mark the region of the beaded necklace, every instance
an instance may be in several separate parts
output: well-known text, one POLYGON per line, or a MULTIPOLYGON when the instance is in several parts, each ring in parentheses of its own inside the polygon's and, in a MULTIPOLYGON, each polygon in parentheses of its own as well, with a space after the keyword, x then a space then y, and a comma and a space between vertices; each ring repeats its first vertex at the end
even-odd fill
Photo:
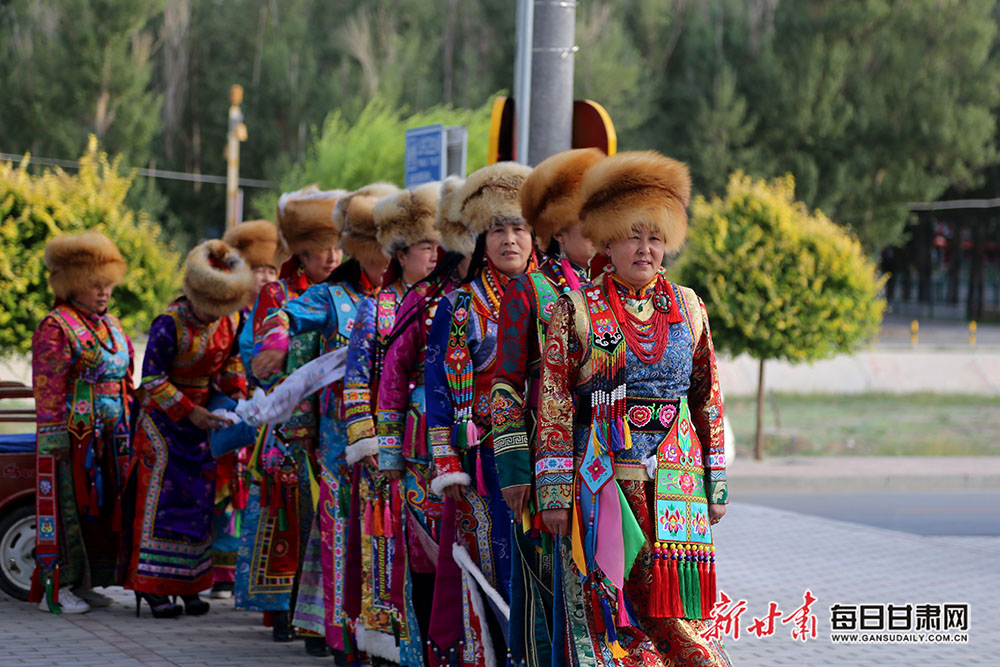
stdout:
POLYGON ((653 364, 662 357, 669 339, 670 310, 671 300, 669 286, 661 274, 657 276, 653 299, 654 303, 654 312, 652 317, 645 322, 624 307, 618 285, 618 280, 610 274, 606 282, 609 305, 624 333, 626 341, 629 347, 643 363, 653 364))
POLYGON ((502 298, 511 279, 501 272, 497 271, 491 260, 488 259, 482 273, 483 277, 484 289, 493 319, 499 319, 499 315, 502 298))
POLYGON ((91 325, 88 312, 84 312, 74 303, 72 306, 79 316, 79 318, 101 347, 110 354, 114 354, 118 351, 116 339, 110 326, 107 322, 105 317, 98 316, 101 324, 107 332, 110 346, 106 344, 99 334, 99 330, 91 325))

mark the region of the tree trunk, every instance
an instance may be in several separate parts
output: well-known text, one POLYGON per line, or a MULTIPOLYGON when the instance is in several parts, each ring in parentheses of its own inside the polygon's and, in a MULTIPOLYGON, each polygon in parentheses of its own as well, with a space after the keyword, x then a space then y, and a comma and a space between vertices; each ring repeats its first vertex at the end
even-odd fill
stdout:
POLYGON ((919 216, 918 230, 916 235, 917 243, 918 289, 918 302, 923 303, 929 303, 933 301, 931 290, 931 281, 932 265, 931 254, 934 238, 934 222, 928 213, 924 213, 919 216))
POLYGON ((754 449, 754 459, 762 462, 764 454, 764 432, 763 421, 764 417, 765 377, 765 359, 759 360, 759 371, 757 397, 756 426, 756 433, 754 449))
POLYGON ((952 232, 951 249, 949 255, 948 280, 947 302, 954 305, 959 303, 960 280, 963 256, 963 247, 964 219, 959 217, 952 223, 952 232))

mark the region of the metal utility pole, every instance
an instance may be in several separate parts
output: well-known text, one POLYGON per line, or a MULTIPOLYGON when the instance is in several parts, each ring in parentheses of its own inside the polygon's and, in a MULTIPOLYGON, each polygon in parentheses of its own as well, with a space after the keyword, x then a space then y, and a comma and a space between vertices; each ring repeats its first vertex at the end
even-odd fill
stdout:
POLYGON ((517 0, 516 29, 516 52, 514 84, 515 122, 516 131, 515 140, 515 152, 518 162, 528 165, 531 107, 533 27, 534 23, 534 0, 517 0))
POLYGON ((529 24, 518 30, 532 35, 532 47, 528 64, 530 75, 527 86, 530 91, 530 114, 522 115, 520 101, 523 97, 523 91, 515 88, 518 128, 527 127, 529 141, 526 155, 521 151, 520 129, 518 140, 518 160, 534 166, 554 153, 570 149, 572 141, 574 54, 578 48, 574 45, 576 0, 525 0, 525 4, 534 6, 527 10, 529 24))
POLYGON ((243 121, 243 115, 239 106, 242 102, 243 90, 239 84, 233 84, 230 90, 229 127, 225 156, 227 161, 226 194, 226 229, 233 227, 241 221, 242 215, 239 186, 239 158, 240 148, 239 144, 247 139, 247 129, 243 121))

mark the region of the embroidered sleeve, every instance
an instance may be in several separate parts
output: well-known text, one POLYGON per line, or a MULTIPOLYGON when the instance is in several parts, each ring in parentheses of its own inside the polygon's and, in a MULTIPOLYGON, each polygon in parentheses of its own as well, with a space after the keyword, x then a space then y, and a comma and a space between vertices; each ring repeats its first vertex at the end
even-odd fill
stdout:
MULTIPOLYGON (((402 455, 406 411, 409 405, 411 391, 415 388, 410 381, 414 376, 420 354, 425 346, 424 323, 426 312, 415 318, 410 317, 411 311, 423 302, 423 294, 416 289, 409 292, 398 309, 397 326, 407 326, 402 331, 393 331, 394 339, 386 351, 379 385, 377 418, 378 440, 378 465, 380 470, 402 470, 404 466, 402 455)), ((417 435, 427 439, 427 432, 417 435)))
POLYGON ((574 413, 573 394, 583 357, 583 350, 574 325, 574 303, 565 295, 557 299, 548 329, 543 359, 538 413, 539 419, 538 436, 536 447, 535 480, 540 510, 551 509, 567 509, 572 506, 573 470, 573 417, 574 413))
POLYGON ((350 464, 377 450, 377 444, 372 445, 375 437, 375 432, 371 401, 372 393, 371 377, 374 349, 376 343, 375 300, 367 297, 359 305, 347 352, 343 397, 345 411, 348 441, 347 459, 350 464), (363 440, 371 449, 362 454, 353 456, 351 448, 357 448, 363 440))
POLYGON ((231 336, 230 353, 219 372, 218 379, 219 389, 225 394, 235 399, 245 398, 247 394, 247 386, 246 373, 240 354, 238 333, 239 329, 235 324, 228 326, 224 324, 217 329, 217 336, 231 336))
POLYGON ((452 433, 455 421, 453 401, 445 370, 445 355, 447 351, 453 311, 452 299, 446 298, 441 300, 429 332, 425 366, 425 382, 427 398, 427 417, 429 440, 435 465, 436 476, 457 475, 445 479, 458 479, 458 475, 465 474, 460 457, 452 441, 452 433))
POLYGON ((689 397, 690 410, 694 427, 701 444, 707 482, 709 503, 722 504, 728 503, 728 492, 725 467, 723 415, 723 404, 714 346, 710 332, 707 312, 703 303, 699 297, 697 311, 691 316, 703 318, 701 336, 695 345, 689 397))
POLYGON ((32 347, 32 381, 36 413, 36 433, 38 453, 44 455, 53 455, 60 451, 68 451, 70 447, 68 431, 68 414, 67 402, 70 392, 70 369, 72 362, 72 354, 65 334, 59 324, 51 317, 47 316, 33 334, 32 347))
POLYGON ((176 422, 188 416, 194 407, 194 403, 186 396, 170 381, 169 374, 174 359, 177 353, 176 325, 174 319, 168 315, 160 315, 152 323, 143 364, 142 384, 147 397, 172 420, 176 422))
POLYGON ((531 342, 537 339, 537 316, 533 307, 534 300, 528 290, 528 278, 521 276, 512 282, 503 299, 498 330, 498 359, 492 382, 491 407, 494 447, 500 486, 504 488, 531 483, 531 455, 525 417, 529 359, 529 351, 537 347, 531 342))
POLYGON ((125 394, 124 398, 126 410, 130 410, 135 396, 134 376, 135 366, 135 355, 133 342, 130 336, 123 331, 124 338, 127 342, 129 361, 125 380, 125 394))

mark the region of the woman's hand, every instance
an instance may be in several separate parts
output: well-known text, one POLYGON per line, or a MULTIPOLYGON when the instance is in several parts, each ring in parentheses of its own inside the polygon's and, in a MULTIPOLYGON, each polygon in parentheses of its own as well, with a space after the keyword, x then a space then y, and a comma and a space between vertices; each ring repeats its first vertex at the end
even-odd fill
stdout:
POLYGON ((403 470, 392 470, 387 470, 381 471, 382 473, 388 480, 395 481, 401 480, 403 476, 403 470))
POLYGON ((255 377, 265 379, 279 373, 284 369, 286 353, 280 350, 264 350, 257 354, 253 360, 252 365, 252 371, 255 377))
POLYGON ((221 417, 214 415, 203 406, 195 405, 193 410, 188 416, 189 420, 198 428, 204 430, 216 430, 231 425, 230 421, 221 417))
POLYGON ((548 529, 554 534, 561 536, 565 536, 569 535, 570 523, 570 509, 548 509, 541 512, 543 522, 548 529))
POLYGON ((502 494, 516 521, 520 521, 523 514, 524 509, 527 508, 530 496, 530 485, 525 484, 508 487, 503 489, 502 494))
POLYGON ((727 509, 727 505, 723 504, 709 504, 708 508, 709 514, 710 524, 717 524, 726 513, 727 509))
POLYGON ((447 486, 442 489, 442 494, 447 497, 458 502, 461 498, 461 490, 463 485, 459 484, 452 484, 447 486))

